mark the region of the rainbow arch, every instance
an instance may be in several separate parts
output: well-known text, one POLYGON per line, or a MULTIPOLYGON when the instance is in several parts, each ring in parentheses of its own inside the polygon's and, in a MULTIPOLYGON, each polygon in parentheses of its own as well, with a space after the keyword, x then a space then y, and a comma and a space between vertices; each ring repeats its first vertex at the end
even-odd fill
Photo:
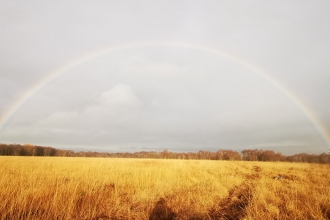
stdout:
POLYGON ((5 126, 23 105, 40 90, 46 86, 51 82, 65 73, 78 66, 93 59, 107 55, 116 52, 128 49, 140 48, 145 47, 164 46, 175 47, 194 50, 204 52, 230 60, 256 73, 260 77, 271 84, 293 103, 309 120, 311 122, 322 137, 327 147, 330 149, 330 136, 323 125, 308 107, 291 92, 268 74, 265 71, 238 57, 210 47, 202 45, 192 44, 184 42, 142 42, 138 43, 132 43, 113 46, 105 47, 83 55, 63 66, 51 72, 44 78, 39 81, 33 86, 28 91, 12 104, 6 112, 0 117, 0 133, 5 126))

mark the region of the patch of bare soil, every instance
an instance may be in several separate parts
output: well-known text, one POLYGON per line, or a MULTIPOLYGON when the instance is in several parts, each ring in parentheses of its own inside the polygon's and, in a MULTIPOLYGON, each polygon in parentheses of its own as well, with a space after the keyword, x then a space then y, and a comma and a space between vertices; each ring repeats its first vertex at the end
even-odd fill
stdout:
POLYGON ((229 195, 225 198, 220 201, 217 205, 210 210, 209 215, 211 219, 224 220, 235 220, 242 219, 246 214, 245 210, 253 196, 253 190, 256 182, 260 177, 261 168, 257 166, 253 166, 252 169, 253 173, 246 176, 246 180, 240 185, 236 186, 229 190, 229 195))
POLYGON ((152 211, 149 217, 149 220, 173 220, 175 219, 177 215, 176 213, 172 211, 172 209, 167 206, 166 201, 164 198, 160 198, 159 201, 156 202, 155 206, 152 211))
POLYGON ((234 220, 243 218, 245 215, 245 209, 248 204, 248 203, 252 196, 252 192, 251 185, 247 183, 243 183, 242 185, 236 186, 229 191, 229 195, 228 197, 221 200, 217 206, 212 208, 209 213, 209 216, 213 219, 219 219, 234 220))
POLYGON ((321 209, 325 219, 330 220, 330 207, 324 206, 326 205, 321 205, 321 209))

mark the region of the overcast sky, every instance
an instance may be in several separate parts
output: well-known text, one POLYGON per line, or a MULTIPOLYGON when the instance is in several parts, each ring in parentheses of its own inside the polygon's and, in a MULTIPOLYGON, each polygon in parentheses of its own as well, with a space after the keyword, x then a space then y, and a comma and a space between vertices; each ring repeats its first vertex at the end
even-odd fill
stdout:
POLYGON ((258 148, 275 150, 287 154, 304 152, 318 154, 327 151, 327 138, 330 134, 330 22, 330 1, 128 1, 6 1, 0 1, 0 114, 1 120, 0 143, 28 143, 77 150, 108 151, 108 152, 153 150, 188 151, 230 149, 237 150, 258 148), (13 107, 38 85, 44 85, 17 109, 13 107), (53 73, 57 76, 46 84, 41 84, 53 73))

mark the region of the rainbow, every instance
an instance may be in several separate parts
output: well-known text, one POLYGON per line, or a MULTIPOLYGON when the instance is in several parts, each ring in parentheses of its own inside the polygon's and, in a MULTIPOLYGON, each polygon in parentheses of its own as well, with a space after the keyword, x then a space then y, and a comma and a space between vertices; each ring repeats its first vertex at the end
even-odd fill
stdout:
POLYGON ((24 104, 39 91, 55 79, 68 72, 72 69, 84 63, 103 56, 120 51, 130 49, 146 47, 163 46, 176 47, 204 52, 230 60, 250 70, 251 70, 264 80, 271 84, 287 98, 307 117, 322 137, 327 147, 330 147, 330 136, 326 129, 309 108, 291 92, 270 76, 272 74, 266 74, 266 72, 259 68, 253 65, 249 62, 238 57, 214 48, 183 42, 165 42, 143 42, 126 44, 106 47, 100 49, 83 55, 65 65, 60 68, 48 73, 46 77, 42 79, 29 89, 24 95, 14 102, 8 110, 4 113, 0 119, 0 133, 4 127, 24 104))

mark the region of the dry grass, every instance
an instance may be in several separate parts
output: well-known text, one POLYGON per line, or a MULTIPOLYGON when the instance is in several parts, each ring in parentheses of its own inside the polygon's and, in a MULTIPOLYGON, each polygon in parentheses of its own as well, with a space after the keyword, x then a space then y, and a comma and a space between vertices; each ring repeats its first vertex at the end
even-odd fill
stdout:
POLYGON ((21 157, 0 157, 0 168, 1 172, 0 185, 0 219, 330 219, 330 167, 325 165, 307 164, 255 162, 205 161, 122 159, 21 157))

